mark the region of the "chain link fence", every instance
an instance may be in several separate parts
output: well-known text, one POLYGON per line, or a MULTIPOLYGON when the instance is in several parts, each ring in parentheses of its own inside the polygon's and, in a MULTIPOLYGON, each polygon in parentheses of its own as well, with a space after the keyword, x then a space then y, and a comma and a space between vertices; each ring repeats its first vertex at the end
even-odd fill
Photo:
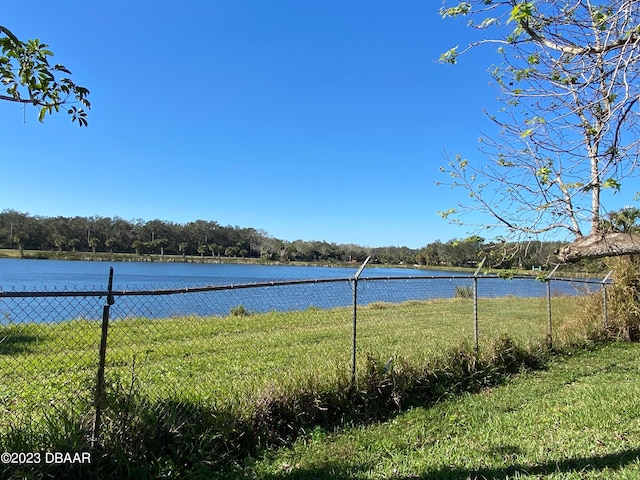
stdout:
MULTIPOLYGON (((608 281, 551 278, 475 276, 367 277, 359 274, 350 278, 166 289, 86 291, 0 291, 0 435, 4 449, 10 449, 14 437, 31 435, 36 443, 44 431, 65 433, 64 418, 85 418, 85 427, 78 435, 90 434, 94 442, 99 441, 103 431, 114 427, 101 417, 106 396, 126 399, 133 393, 159 405, 187 403, 239 411, 250 409, 267 391, 284 390, 311 383, 317 384, 356 375, 371 357, 390 363, 398 361, 422 364, 461 342, 473 344, 478 352, 490 340, 505 333, 522 343, 553 340, 556 327, 572 317, 580 296, 605 290, 608 281)), ((125 415, 121 421, 134 421, 125 415)))

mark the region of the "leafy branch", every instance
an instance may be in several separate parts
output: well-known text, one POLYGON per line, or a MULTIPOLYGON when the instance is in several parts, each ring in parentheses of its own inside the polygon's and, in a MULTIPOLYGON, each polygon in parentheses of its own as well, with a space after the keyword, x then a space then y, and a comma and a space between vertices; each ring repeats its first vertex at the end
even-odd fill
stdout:
POLYGON ((47 45, 35 39, 24 42, 20 40, 6 27, 0 25, 0 80, 6 93, 0 95, 0 100, 33 105, 39 108, 38 121, 43 122, 46 115, 55 112, 59 112, 61 107, 79 102, 80 106, 71 105, 67 108, 67 112, 71 117, 72 122, 77 122, 79 126, 88 126, 86 109, 90 109, 89 90, 77 84, 67 76, 72 74, 64 65, 58 64, 51 65, 49 59, 54 55, 47 45))

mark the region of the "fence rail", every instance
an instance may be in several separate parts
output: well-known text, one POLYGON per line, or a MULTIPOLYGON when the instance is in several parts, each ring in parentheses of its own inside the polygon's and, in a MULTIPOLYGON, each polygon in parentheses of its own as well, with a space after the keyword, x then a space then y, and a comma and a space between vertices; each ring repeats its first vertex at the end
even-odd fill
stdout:
POLYGON ((552 346, 555 327, 574 312, 577 297, 602 290, 603 322, 606 327, 606 290, 610 278, 600 280, 515 276, 508 279, 482 275, 364 277, 361 268, 354 277, 160 289, 112 290, 113 268, 104 291, 0 291, 0 435, 30 417, 29 424, 47 421, 53 411, 82 410, 93 419, 93 442, 99 442, 105 398, 112 391, 134 385, 152 399, 191 398, 215 405, 256 400, 266 388, 286 388, 293 382, 316 381, 347 374, 353 382, 369 356, 420 362, 424 357, 462 340, 472 341, 477 355, 484 340, 503 333, 514 334, 522 341, 545 340, 552 346))

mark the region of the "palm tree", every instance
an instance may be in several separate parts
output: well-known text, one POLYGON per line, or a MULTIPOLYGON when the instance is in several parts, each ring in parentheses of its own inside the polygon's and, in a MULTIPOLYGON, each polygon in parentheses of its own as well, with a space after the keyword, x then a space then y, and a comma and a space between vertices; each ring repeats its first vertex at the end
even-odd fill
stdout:
POLYGON ((24 256, 24 243, 28 238, 28 234, 24 232, 16 232, 13 237, 13 241, 18 244, 19 251, 20 253, 20 257, 23 258, 24 256))
POLYGON ((93 237, 89 239, 88 243, 92 250, 93 255, 94 254, 96 253, 96 249, 100 242, 99 238, 93 237))
POLYGON ((144 246, 144 244, 143 242, 139 240, 136 240, 132 242, 132 247, 134 250, 136 255, 139 255, 144 246))
POLYGON ((61 252, 66 242, 64 236, 60 235, 55 235, 54 239, 53 237, 53 242, 54 246, 58 249, 58 252, 61 252))
POLYGON ((154 250, 159 250, 160 254, 160 256, 164 256, 164 249, 167 244, 168 244, 168 240, 165 238, 160 238, 153 240, 150 242, 151 246, 154 250))
POLYGON ((79 242, 79 239, 75 238, 73 238, 68 241, 68 245, 71 246, 73 254, 74 253, 76 252, 76 246, 79 242))
POLYGON ((640 218, 640 209, 632 206, 627 206, 616 212, 613 212, 608 215, 611 226, 616 231, 627 233, 637 232, 640 229, 637 223, 640 218))
POLYGON ((117 242, 116 238, 112 237, 108 237, 105 241, 105 245, 108 249, 109 247, 109 253, 112 254, 113 252, 113 247, 117 242))

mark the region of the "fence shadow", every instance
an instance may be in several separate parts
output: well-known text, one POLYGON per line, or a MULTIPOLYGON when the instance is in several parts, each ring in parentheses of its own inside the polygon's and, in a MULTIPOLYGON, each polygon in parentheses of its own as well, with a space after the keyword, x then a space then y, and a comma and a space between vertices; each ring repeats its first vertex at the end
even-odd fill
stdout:
POLYGON ((0 355, 13 355, 28 352, 29 350, 29 345, 39 340, 38 336, 31 334, 27 334, 20 332, 2 332, 0 329, 0 355))
MULTIPOLYGON (((634 448, 607 455, 570 458, 559 461, 552 461, 534 465, 528 465, 514 464, 504 468, 488 468, 470 469, 451 467, 444 467, 437 469, 429 470, 423 474, 393 477, 402 480, 417 479, 426 480, 490 479, 495 480, 506 480, 518 477, 522 475, 535 476, 543 476, 560 473, 580 472, 582 474, 601 471, 606 469, 616 471, 640 459, 640 448, 634 448)), ((347 480, 360 477, 358 476, 370 471, 373 466, 368 463, 355 468, 351 465, 335 462, 317 468, 303 469, 293 469, 288 473, 283 472, 265 477, 266 480, 286 479, 295 480, 300 480, 312 478, 318 480, 328 479, 337 480, 347 480)))

